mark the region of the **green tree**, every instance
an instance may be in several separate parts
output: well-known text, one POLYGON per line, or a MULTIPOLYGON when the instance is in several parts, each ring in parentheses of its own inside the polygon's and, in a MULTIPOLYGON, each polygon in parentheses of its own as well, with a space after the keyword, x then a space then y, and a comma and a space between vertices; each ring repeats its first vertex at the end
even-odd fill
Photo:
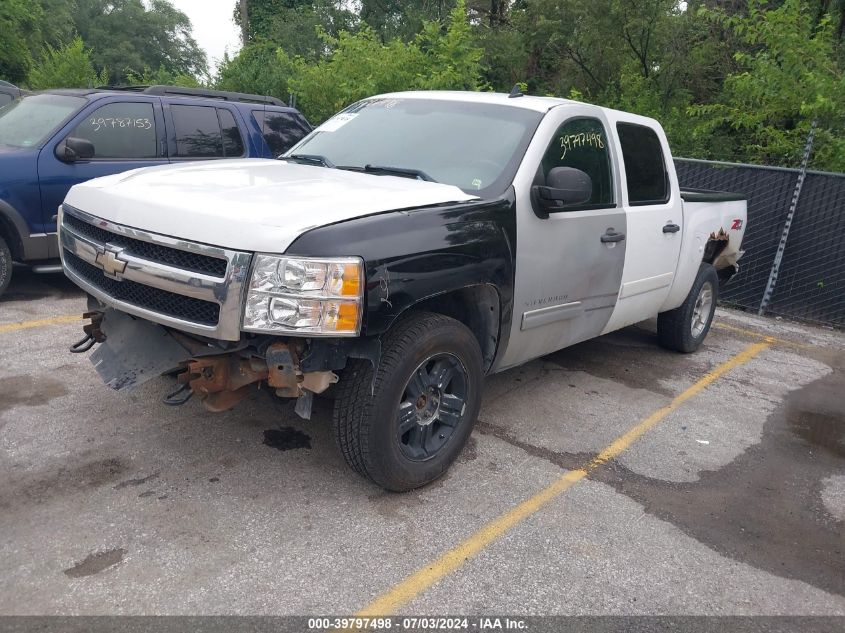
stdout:
POLYGON ((127 83, 131 85, 165 85, 197 88, 204 86, 196 76, 182 73, 178 74, 170 72, 163 67, 159 67, 156 71, 152 71, 149 67, 145 67, 142 73, 138 74, 132 71, 127 72, 127 83))
POLYGON ((92 61, 97 69, 108 68, 117 84, 126 82, 130 72, 137 74, 144 72, 144 68, 162 69, 175 75, 191 75, 202 77, 207 75, 206 57, 192 36, 190 20, 184 13, 174 8, 168 0, 152 0, 146 4, 140 0, 77 0, 78 7, 75 21, 78 32, 87 46, 91 48, 92 61))
POLYGON ((286 101, 289 95, 288 80, 291 74, 292 64, 289 57, 277 55, 277 46, 267 41, 249 43, 232 59, 225 57, 219 68, 215 87, 224 90, 252 93, 277 97, 286 101))
POLYGON ((830 13, 817 18, 808 3, 797 0, 786 0, 776 9, 769 8, 760 0, 750 0, 747 14, 710 13, 714 19, 728 26, 747 46, 734 54, 740 69, 725 78, 722 94, 716 103, 693 105, 689 111, 700 120, 696 131, 699 136, 722 137, 724 145, 731 144, 732 159, 768 164, 794 166, 799 163, 811 122, 817 121, 819 125, 812 162, 818 168, 845 171, 845 74, 841 63, 837 62, 837 35, 830 13))
POLYGON ((233 14, 234 21, 241 28, 242 34, 246 34, 246 40, 242 42, 245 45, 256 40, 272 40, 279 16, 298 9, 313 10, 313 3, 309 0, 238 0, 235 4, 233 14), (248 23, 244 29, 244 20, 243 9, 248 23))
POLYGON ((38 3, 40 9, 39 28, 39 36, 32 43, 32 52, 34 57, 39 56, 45 45, 57 47, 71 42, 77 34, 75 19, 77 8, 77 0, 32 0, 38 3))
POLYGON ((90 52, 85 48, 81 38, 77 37, 69 44, 58 49, 48 47, 43 53, 41 58, 32 68, 27 82, 29 87, 36 90, 55 88, 84 88, 108 83, 108 75, 106 69, 97 74, 91 61, 90 52))
POLYGON ((0 57, 0 78, 16 83, 20 83, 26 78, 33 61, 33 56, 30 47, 33 41, 40 41, 39 30, 39 21, 42 16, 41 7, 24 0, 3 0, 0 4, 0 57))
POLYGON ((291 60, 283 50, 279 52, 280 64, 292 64, 292 75, 288 84, 298 98, 298 105, 312 122, 321 122, 340 109, 359 99, 378 93, 414 89, 454 89, 477 90, 483 87, 480 60, 483 51, 476 46, 469 26, 464 0, 459 0, 443 29, 437 22, 425 23, 422 32, 413 42, 407 43, 397 38, 384 43, 372 29, 365 27, 357 33, 341 32, 337 39, 324 34, 324 41, 331 54, 316 63, 310 63, 302 58, 291 60))
POLYGON ((359 26, 358 16, 342 6, 345 3, 334 0, 316 0, 310 3, 282 10, 264 22, 263 35, 254 38, 254 42, 268 41, 277 43, 292 57, 300 57, 313 62, 324 57, 330 52, 322 35, 326 34, 336 39, 342 31, 355 32, 359 26))

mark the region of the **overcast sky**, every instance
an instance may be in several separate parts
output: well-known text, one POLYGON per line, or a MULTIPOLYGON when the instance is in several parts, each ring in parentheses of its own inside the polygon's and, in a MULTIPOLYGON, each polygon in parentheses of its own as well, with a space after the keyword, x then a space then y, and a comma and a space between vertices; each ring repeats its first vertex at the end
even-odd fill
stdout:
POLYGON ((234 22, 232 17, 235 4, 235 0, 171 0, 171 3, 189 17, 193 26, 193 34, 198 44, 207 54, 209 65, 209 69, 213 75, 227 48, 231 57, 240 47, 239 31, 234 22))

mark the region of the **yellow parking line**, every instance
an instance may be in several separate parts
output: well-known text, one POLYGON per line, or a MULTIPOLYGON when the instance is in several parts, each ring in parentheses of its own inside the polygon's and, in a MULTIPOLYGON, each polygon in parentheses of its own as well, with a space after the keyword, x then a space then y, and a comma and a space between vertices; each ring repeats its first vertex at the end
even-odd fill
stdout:
POLYGON ((0 334, 10 332, 39 327, 71 323, 82 319, 82 315, 64 315, 37 320, 23 321, 3 324, 0 324, 0 334))
POLYGON ((730 325, 720 322, 713 324, 713 327, 719 329, 739 333, 767 341, 771 343, 775 343, 800 348, 809 348, 813 346, 785 339, 762 334, 753 330, 730 325))
POLYGON ((746 363, 770 346, 773 341, 768 340, 750 345, 728 360, 706 374, 665 406, 651 414, 613 442, 581 469, 569 471, 543 490, 498 517, 430 564, 417 571, 379 597, 359 612, 358 616, 378 616, 392 614, 399 608, 452 572, 457 570, 468 560, 517 525, 534 514, 596 469, 623 452, 645 433, 688 400, 696 395, 729 371, 746 363))

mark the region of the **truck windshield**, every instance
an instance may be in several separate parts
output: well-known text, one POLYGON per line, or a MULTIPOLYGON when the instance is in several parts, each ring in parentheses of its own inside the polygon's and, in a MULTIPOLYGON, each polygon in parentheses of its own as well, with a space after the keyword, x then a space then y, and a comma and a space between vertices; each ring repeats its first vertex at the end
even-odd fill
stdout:
POLYGON ((84 98, 65 95, 45 94, 38 94, 23 97, 0 108, 0 144, 18 147, 33 147, 41 144, 58 125, 87 102, 84 98))
POLYGON ((286 155, 304 157, 311 164, 356 170, 381 175, 424 175, 424 179, 457 186, 467 192, 486 197, 502 194, 510 184, 521 159, 542 116, 539 112, 517 107, 473 102, 398 97, 366 100, 351 106, 322 125, 286 155))

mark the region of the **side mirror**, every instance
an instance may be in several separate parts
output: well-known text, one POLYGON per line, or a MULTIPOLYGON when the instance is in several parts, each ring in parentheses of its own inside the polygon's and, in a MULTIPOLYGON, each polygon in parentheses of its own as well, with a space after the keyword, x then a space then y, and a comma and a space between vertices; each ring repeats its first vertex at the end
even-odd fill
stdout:
POLYGON ((532 187, 532 197, 535 208, 539 217, 547 218, 549 213, 565 211, 570 207, 587 203, 592 196, 592 182, 590 176, 584 172, 575 168, 567 167, 556 167, 551 169, 547 176, 545 185, 536 185, 532 187))
POLYGON ((71 163, 80 160, 87 160, 95 157, 95 147, 89 140, 76 137, 67 137, 56 146, 55 154, 58 159, 64 162, 71 163))

